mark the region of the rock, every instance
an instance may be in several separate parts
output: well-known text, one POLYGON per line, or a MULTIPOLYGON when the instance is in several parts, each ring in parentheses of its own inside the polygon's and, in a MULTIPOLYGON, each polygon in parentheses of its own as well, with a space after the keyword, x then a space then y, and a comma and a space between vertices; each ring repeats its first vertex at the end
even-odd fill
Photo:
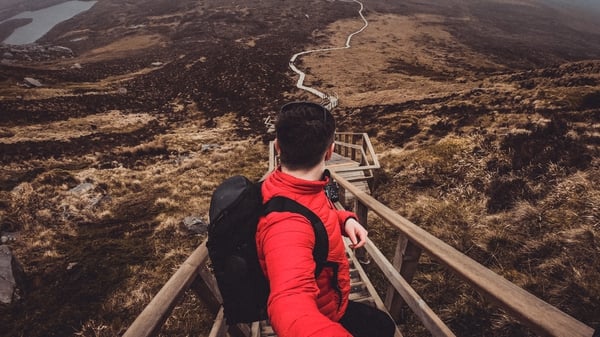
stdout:
POLYGON ((77 195, 81 195, 86 193, 94 189, 94 185, 91 183, 85 182, 87 183, 82 183, 75 187, 70 190, 69 189, 69 193, 77 195))
POLYGON ((72 65, 71 68, 74 69, 82 69, 82 67, 80 63, 76 63, 72 65))
POLYGON ((221 146, 218 144, 203 144, 201 147, 201 151, 204 152, 210 151, 216 149, 217 149, 221 146))
POLYGON ((16 259, 7 245, 0 245, 0 303, 5 304, 11 304, 14 300, 18 300, 23 289, 25 275, 23 269, 16 259))
POLYGON ((17 236, 20 235, 15 232, 10 232, 12 233, 6 232, 4 233, 2 233, 1 239, 2 243, 13 242, 17 240, 17 236))
POLYGON ((74 52, 70 48, 62 46, 52 46, 47 49, 50 51, 58 52, 66 54, 71 54, 74 52))
POLYGON ((24 80, 26 85, 32 87, 41 87, 43 86, 41 82, 34 78, 29 77, 25 77, 24 80))
POLYGON ((10 59, 14 57, 14 55, 13 54, 9 52, 5 52, 3 55, 3 58, 10 59))
POLYGON ((161 62, 154 62, 150 64, 153 66, 158 67, 159 67, 163 65, 163 63, 161 62))
POLYGON ((203 220, 202 219, 195 216, 188 216, 183 219, 183 223, 186 228, 190 231, 196 234, 201 234, 206 233, 206 232, 208 228, 208 223, 207 223, 203 220))

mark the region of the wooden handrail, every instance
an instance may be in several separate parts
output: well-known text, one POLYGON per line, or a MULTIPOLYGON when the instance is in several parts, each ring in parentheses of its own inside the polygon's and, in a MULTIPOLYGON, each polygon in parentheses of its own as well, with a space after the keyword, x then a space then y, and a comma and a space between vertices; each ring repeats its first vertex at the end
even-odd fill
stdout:
POLYGON ((370 254, 372 259, 379 267, 395 289, 400 294, 407 304, 428 330, 435 337, 454 337, 455 335, 441 320, 423 300, 417 293, 399 273, 377 248, 370 239, 367 239, 366 250, 370 254))
POLYGON ((489 299, 507 311, 522 323, 541 335, 563 337, 592 337, 594 332, 592 328, 568 315, 500 276, 422 229, 356 187, 335 172, 332 172, 332 177, 347 191, 353 194, 358 201, 381 217, 381 218, 404 234, 411 242, 418 246, 432 257, 455 273, 489 299))
MULTIPOLYGON (((417 293, 384 256, 371 240, 367 238, 366 249, 371 256, 373 261, 375 262, 395 289, 402 297, 415 314, 423 323, 427 330, 431 332, 434 337, 455 337, 454 333, 445 324, 431 309, 417 293)), ((382 310, 387 311, 385 305, 377 295, 375 301, 377 307, 382 310)), ((348 253, 349 257, 356 264, 360 263, 356 255, 348 253)), ((339 201, 334 204, 337 209, 343 210, 344 207, 339 201)), ((356 214, 361 218, 361 222, 366 223, 366 219, 362 219, 360 214, 356 214)), ((361 278, 368 279, 366 274, 361 278)), ((360 267, 359 272, 365 272, 360 267)), ((369 281, 369 286, 373 286, 369 281)), ((347 246, 347 252, 350 247, 347 246)), ((376 293, 375 289, 371 290, 376 293)))
MULTIPOLYGON (((410 254, 413 263, 418 262, 418 255, 423 251, 460 277, 484 296, 504 309, 515 318, 538 334, 546 336, 563 337, 592 337, 594 333, 593 329, 505 279, 427 232, 387 207, 342 177, 338 171, 332 170, 332 176, 344 190, 355 196, 355 211, 362 222, 366 223, 368 210, 373 211, 381 218, 400 232, 404 248, 397 247, 397 253, 401 250, 406 259, 410 254), (412 253, 407 250, 411 247, 412 253)), ((201 295, 208 296, 207 304, 217 317, 211 336, 221 336, 226 328, 219 308, 220 296, 214 285, 214 280, 205 267, 208 257, 208 253, 205 240, 186 260, 135 320, 122 337, 155 337, 164 323, 185 292, 191 288, 201 295)), ((368 240, 366 250, 395 290, 434 336, 438 337, 450 337, 454 335, 409 284, 410 276, 398 271, 397 267, 388 261, 372 242, 368 240)), ((251 336, 250 327, 235 325, 228 331, 238 335, 251 336)), ((365 134, 358 134, 363 140, 371 153, 372 147, 365 134)), ((357 134, 346 133, 339 136, 356 138, 357 134)), ((373 165, 379 165, 373 151, 373 165)), ((415 264, 403 269, 415 269, 415 264)), ((258 334, 255 326, 253 336, 258 334)), ((378 306, 383 305, 379 299, 378 306)), ((361 147, 361 155, 365 153, 361 147)))
MULTIPOLYGON (((380 167, 378 159, 371 142, 370 139, 366 133, 337 132, 336 132, 335 136, 336 152, 341 152, 341 148, 361 151, 360 167, 364 170, 369 169, 375 169, 380 167)), ((357 158, 351 158, 355 160, 357 158)))
POLYGON ((155 296, 131 325, 124 334, 123 337, 147 337, 156 336, 158 332, 166 320, 171 314, 172 310, 192 283, 198 276, 198 272, 202 265, 206 263, 208 257, 208 253, 205 240, 186 260, 155 296))

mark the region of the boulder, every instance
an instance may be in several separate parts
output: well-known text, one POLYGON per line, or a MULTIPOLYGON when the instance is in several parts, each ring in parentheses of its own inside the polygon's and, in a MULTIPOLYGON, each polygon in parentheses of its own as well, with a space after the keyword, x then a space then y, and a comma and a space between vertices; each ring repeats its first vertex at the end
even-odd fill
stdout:
POLYGON ((20 298, 19 294, 22 290, 24 286, 24 272, 21 266, 16 259, 7 245, 0 245, 0 304, 9 304, 20 298))

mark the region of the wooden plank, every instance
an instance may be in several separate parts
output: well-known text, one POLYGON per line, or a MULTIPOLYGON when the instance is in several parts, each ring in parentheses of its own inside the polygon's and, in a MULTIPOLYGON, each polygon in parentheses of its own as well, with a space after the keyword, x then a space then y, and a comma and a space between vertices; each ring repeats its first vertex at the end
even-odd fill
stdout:
POLYGON ((251 337, 260 337, 260 323, 258 322, 253 322, 251 325, 251 337))
POLYGON ((355 283, 355 287, 352 293, 359 294, 366 292, 368 296, 372 299, 376 307, 381 310, 387 312, 383 302, 377 293, 374 287, 368 278, 362 267, 352 251, 348 245, 348 240, 344 239, 347 254, 353 263, 353 267, 359 275, 360 282, 355 283))
POLYGON ((124 334, 123 337, 147 337, 156 335, 184 293, 197 276, 197 272, 201 265, 205 263, 208 257, 208 253, 205 240, 186 260, 155 296, 124 334))
POLYGON ((261 332, 260 336, 263 337, 277 337, 271 325, 266 321, 261 321, 260 324, 261 332))
POLYGON ((221 307, 222 300, 214 275, 210 272, 205 264, 204 264, 199 268, 198 273, 199 277, 196 278, 192 283, 190 287, 203 301, 208 308, 213 314, 217 314, 221 307))
MULTIPOLYGON (((401 298, 392 285, 390 285, 386 292, 386 297, 384 302, 386 307, 392 316, 396 320, 400 320, 401 316, 401 308, 404 303, 401 298)), ((402 257, 406 248, 408 240, 404 235, 400 234, 395 249, 394 256, 391 263, 394 269, 399 271, 401 269, 402 261, 402 257)))
POLYGON ((506 310, 514 317, 540 335, 563 337, 591 337, 594 332, 592 328, 577 320, 512 283, 463 254, 396 213, 367 194, 356 188, 333 171, 332 175, 337 182, 387 222, 398 229, 414 243, 420 247, 432 257, 453 271, 487 298, 506 310))
POLYGON ((247 337, 252 335, 252 329, 250 325, 245 323, 238 323, 240 324, 236 324, 228 325, 228 332, 230 336, 235 337, 247 337))
POLYGON ((274 144, 275 143, 271 142, 269 148, 269 156, 270 160, 269 161, 269 165, 268 172, 270 172, 274 170, 276 165, 276 155, 275 151, 274 144))
POLYGON ((326 167, 332 169, 330 168, 347 166, 354 167, 358 167, 359 163, 350 159, 339 154, 334 152, 331 158, 327 161, 326 162, 326 167))
POLYGON ((432 335, 436 337, 456 337, 452 332, 431 309, 409 284, 403 279, 399 273, 376 247, 369 238, 367 242, 365 246, 372 259, 380 268, 390 282, 406 302, 413 312, 417 316, 432 335))
POLYGON ((226 325, 224 321, 224 314, 223 307, 221 307, 214 322, 211 330, 208 337, 225 337, 226 329, 226 325))
MULTIPOLYGON (((357 200, 354 200, 354 205, 353 209, 358 219, 357 219, 360 224, 368 230, 368 208, 357 200)), ((360 263, 367 264, 370 262, 369 256, 364 247, 362 247, 355 250, 354 252, 360 263)))
MULTIPOLYGON (((404 235, 400 234, 396 248, 395 255, 391 264, 410 285, 418 266, 418 262, 421 254, 421 249, 409 241, 404 235)), ((397 293, 393 287, 387 291, 385 302, 386 306, 391 314, 396 320, 400 319, 401 310, 404 303, 401 297, 397 296, 397 293)))
MULTIPOLYGON (((353 266, 358 273, 363 284, 374 303, 377 308, 387 313, 387 311, 383 302, 377 292, 357 258, 349 246, 349 239, 344 238, 345 247, 347 254, 353 262, 353 266)), ((394 337, 403 337, 396 325, 394 337)))

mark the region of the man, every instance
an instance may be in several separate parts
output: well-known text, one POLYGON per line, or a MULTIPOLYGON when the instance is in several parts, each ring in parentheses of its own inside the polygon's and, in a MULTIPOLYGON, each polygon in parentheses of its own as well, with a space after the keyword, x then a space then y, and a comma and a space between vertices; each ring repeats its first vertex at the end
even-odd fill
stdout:
POLYGON ((363 336, 380 337, 393 336, 395 328, 393 321, 385 313, 364 304, 349 302, 348 297, 350 290, 349 265, 345 252, 342 233, 352 241, 352 248, 362 247, 366 242, 367 230, 356 221, 356 217, 352 212, 336 210, 323 191, 329 179, 325 174, 325 161, 330 159, 334 149, 335 122, 331 113, 323 106, 309 102, 292 102, 283 106, 275 124, 276 133, 275 148, 280 158, 280 166, 267 177, 262 185, 263 202, 275 196, 283 196, 293 199, 313 211, 323 221, 329 240, 328 264, 316 277, 315 273, 316 263, 313 257, 313 248, 315 244, 315 234, 309 221, 300 214, 285 212, 270 213, 259 221, 256 238, 259 260, 271 287, 268 303, 268 312, 273 328, 279 337, 296 337, 319 336, 327 337, 348 336, 363 336))

